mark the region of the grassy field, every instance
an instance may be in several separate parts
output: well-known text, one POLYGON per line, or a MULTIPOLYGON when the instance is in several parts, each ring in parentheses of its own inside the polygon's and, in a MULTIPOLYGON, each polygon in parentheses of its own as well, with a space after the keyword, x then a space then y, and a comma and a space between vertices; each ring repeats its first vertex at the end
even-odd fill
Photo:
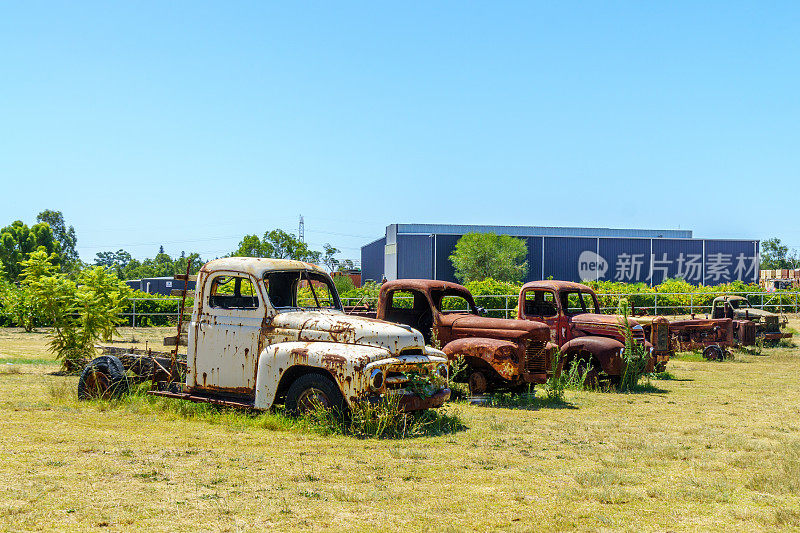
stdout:
MULTIPOLYGON (((74 400, 77 378, 49 375, 58 368, 45 350, 45 335, 0 328, 0 528, 7 530, 181 530, 204 531, 330 530, 370 531, 396 529, 443 531, 611 530, 652 531, 800 529, 800 348, 768 348, 760 355, 737 353, 735 362, 706 362, 691 356, 671 360, 668 369, 675 379, 654 381, 649 393, 567 392, 568 404, 560 408, 516 409, 456 405, 450 409, 458 412, 468 428, 450 435, 396 441, 325 437, 260 418, 231 415, 204 420, 139 402, 117 405, 83 404, 74 400)), ((163 330, 123 330, 121 338, 159 346, 163 330)))

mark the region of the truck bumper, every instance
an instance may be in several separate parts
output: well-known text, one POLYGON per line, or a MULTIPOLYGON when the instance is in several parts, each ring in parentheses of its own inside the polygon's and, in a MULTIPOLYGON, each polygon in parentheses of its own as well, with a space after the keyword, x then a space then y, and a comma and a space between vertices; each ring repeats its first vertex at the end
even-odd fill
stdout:
POLYGON ((414 394, 404 394, 400 400, 400 409, 404 412, 411 412, 440 407, 450 398, 451 392, 449 388, 444 388, 431 396, 424 398, 414 394))
POLYGON ((792 337, 792 333, 766 333, 762 335, 762 338, 766 340, 778 340, 786 338, 790 338, 792 337))

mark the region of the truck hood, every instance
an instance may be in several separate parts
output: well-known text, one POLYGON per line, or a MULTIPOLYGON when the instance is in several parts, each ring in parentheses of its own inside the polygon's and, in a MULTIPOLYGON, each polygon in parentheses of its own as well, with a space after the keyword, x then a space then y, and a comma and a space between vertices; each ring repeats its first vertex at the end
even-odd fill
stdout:
POLYGON ((347 315, 338 311, 321 310, 317 311, 288 312, 278 313, 267 325, 267 331, 272 330, 273 335, 285 337, 285 341, 317 341, 364 345, 387 349, 393 354, 397 354, 404 350, 423 349, 425 345, 423 337, 419 332, 409 327, 369 318, 347 315))
POLYGON ((549 327, 543 324, 531 321, 493 318, 479 316, 466 313, 452 313, 441 315, 442 325, 451 327, 455 336, 460 337, 467 336, 514 340, 525 338, 537 340, 549 340, 550 336, 549 327))
MULTIPOLYGON (((588 332, 600 335, 614 335, 612 336, 624 335, 624 321, 622 315, 610 315, 590 313, 584 313, 573 316, 571 320, 573 327, 588 332)), ((635 338, 637 329, 641 331, 641 326, 634 318, 628 318, 629 323, 634 332, 635 338)))
POLYGON ((775 320, 777 320, 777 315, 768 311, 763 310, 759 309, 749 308, 744 309, 736 309, 734 314, 737 319, 744 319, 747 317, 751 320, 758 321, 759 319, 763 319, 767 322, 770 317, 776 317, 775 320))

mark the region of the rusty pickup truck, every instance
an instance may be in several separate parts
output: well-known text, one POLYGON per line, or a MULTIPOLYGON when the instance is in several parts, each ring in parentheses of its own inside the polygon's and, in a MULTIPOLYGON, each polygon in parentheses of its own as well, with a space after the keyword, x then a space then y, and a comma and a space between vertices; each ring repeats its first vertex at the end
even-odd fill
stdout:
MULTIPOLYGON (((544 280, 524 284, 518 298, 518 320, 546 324, 552 341, 560 347, 565 366, 576 364, 585 368, 589 382, 596 382, 602 374, 613 380, 619 380, 624 370, 623 352, 625 339, 625 328, 623 316, 601 314, 597 296, 591 288, 582 284, 564 281, 544 280)), ((658 351, 646 338, 643 327, 632 318, 627 321, 631 328, 633 341, 643 345, 650 354, 646 371, 651 372, 656 366, 663 367, 669 357, 669 348, 662 330, 666 327, 666 320, 657 323, 655 337, 658 351)))
MULTIPOLYGON (((441 406, 451 395, 447 385, 449 365, 444 353, 425 344, 424 336, 410 327, 345 314, 334 284, 328 274, 318 266, 291 260, 234 257, 214 260, 204 265, 198 274, 191 317, 186 334, 187 351, 185 358, 177 356, 177 347, 169 357, 159 354, 104 355, 89 363, 82 373, 79 384, 79 397, 103 396, 119 392, 132 365, 122 361, 133 361, 146 370, 143 377, 159 381, 151 394, 195 401, 266 410, 276 404, 284 404, 289 411, 309 410, 316 404, 346 410, 356 402, 374 400, 385 394, 399 395, 401 408, 411 411, 441 406), (414 388, 420 381, 427 386, 414 388)), ((180 332, 174 344, 181 344, 180 332)))
MULTIPOLYGON (((771 312, 753 307, 747 298, 739 295, 725 295, 716 297, 712 303, 712 318, 716 319, 729 318, 734 321, 735 333, 739 331, 739 324, 745 321, 755 322, 756 327, 755 336, 766 341, 778 341, 782 339, 792 338, 792 333, 782 332, 780 328, 788 323, 787 319, 771 312)), ((743 336, 737 334, 737 338, 743 336)))
POLYGON ((548 328, 540 324, 483 316, 485 311, 477 307, 470 291, 461 285, 445 281, 416 279, 403 279, 384 283, 381 288, 377 308, 377 318, 409 326, 421 332, 427 342, 434 340, 441 343, 443 351, 452 362, 463 357, 465 368, 454 379, 468 382, 471 395, 497 390, 521 390, 530 384, 542 384, 553 371, 552 364, 556 346, 549 342, 550 335, 548 328))

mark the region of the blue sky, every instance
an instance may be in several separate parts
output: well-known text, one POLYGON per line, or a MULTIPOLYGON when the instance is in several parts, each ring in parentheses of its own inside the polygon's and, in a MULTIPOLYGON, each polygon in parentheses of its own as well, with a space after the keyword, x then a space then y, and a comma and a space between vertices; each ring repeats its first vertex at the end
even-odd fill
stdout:
POLYGON ((412 3, 122 2, 27 2, 0 6, 0 208, 0 226, 19 218, 29 223, 45 208, 61 210, 76 229, 82 258, 90 261, 97 251, 125 248, 138 257, 152 256, 162 242, 167 252, 198 251, 211 258, 232 251, 242 235, 279 227, 296 233, 298 215, 305 215, 307 241, 316 248, 329 241, 357 260, 360 246, 382 235, 386 224, 424 222, 477 224, 686 228, 706 238, 780 238, 792 247, 800 247, 797 200, 800 195, 798 135, 800 124, 800 3, 679 2, 475 3, 441 1, 412 3))

